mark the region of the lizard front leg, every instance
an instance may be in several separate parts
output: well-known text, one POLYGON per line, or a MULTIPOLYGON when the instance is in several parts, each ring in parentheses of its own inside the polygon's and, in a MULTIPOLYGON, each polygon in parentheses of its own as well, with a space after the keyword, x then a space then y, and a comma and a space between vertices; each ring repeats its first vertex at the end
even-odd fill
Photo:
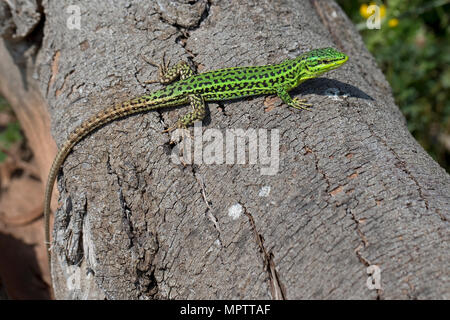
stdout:
POLYGON ((299 99, 295 97, 294 99, 290 96, 286 89, 282 88, 278 88, 280 89, 277 89, 277 94, 281 99, 284 103, 291 107, 298 109, 306 110, 310 110, 311 104, 306 103, 307 99, 299 99))
POLYGON ((170 60, 166 62, 165 59, 165 55, 164 53, 161 64, 157 64, 147 59, 143 55, 142 57, 146 62, 158 68, 158 79, 154 80, 149 80, 144 83, 148 84, 153 83, 169 84, 177 80, 178 78, 183 79, 189 78, 195 74, 194 70, 184 61, 180 61, 174 66, 170 67, 170 60))

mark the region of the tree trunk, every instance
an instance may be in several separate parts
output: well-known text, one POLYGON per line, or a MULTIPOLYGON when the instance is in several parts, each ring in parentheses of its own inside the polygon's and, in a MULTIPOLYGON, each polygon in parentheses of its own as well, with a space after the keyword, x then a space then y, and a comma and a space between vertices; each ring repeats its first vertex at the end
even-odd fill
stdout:
MULTIPOLYGON (((221 103, 209 103, 209 113, 201 130, 216 129, 225 137, 233 129, 254 130, 258 135, 267 130, 269 142, 272 134, 279 136, 279 149, 272 143, 270 150, 279 153, 279 165, 274 175, 261 174, 262 162, 239 164, 176 163, 179 145, 172 143, 164 130, 186 111, 186 107, 145 113, 119 120, 100 128, 78 144, 66 160, 58 182, 61 206, 56 212, 53 249, 53 278, 56 298, 159 299, 416 299, 449 298, 448 271, 450 267, 448 220, 450 205, 450 177, 420 146, 409 133, 403 117, 394 103, 389 86, 350 21, 334 2, 322 0, 300 1, 166 1, 77 1, 75 8, 72 1, 43 1, 41 23, 34 32, 44 36, 33 54, 32 65, 17 66, 36 76, 22 79, 26 86, 38 85, 41 98, 47 103, 54 137, 58 146, 62 145, 72 130, 99 110, 159 88, 158 84, 146 85, 144 81, 157 78, 157 70, 144 60, 160 61, 164 52, 173 63, 185 59, 200 72, 228 67, 277 63, 311 49, 332 46, 348 54, 350 58, 346 65, 317 79, 307 81, 291 93, 314 104, 312 112, 289 109, 278 98, 262 96, 221 103), (376 271, 369 279, 368 267, 376 271), (377 285, 366 284, 372 277, 377 285)), ((36 156, 49 160, 50 148, 41 148, 33 141, 36 156)), ((3 42, 17 49, 24 42, 4 38, 3 42)), ((16 111, 22 107, 10 98, 16 111)), ((40 164, 46 173, 50 162, 40 164)), ((13 98, 21 93, 12 89, 13 98)), ((3 83, 9 75, 1 73, 3 83)))

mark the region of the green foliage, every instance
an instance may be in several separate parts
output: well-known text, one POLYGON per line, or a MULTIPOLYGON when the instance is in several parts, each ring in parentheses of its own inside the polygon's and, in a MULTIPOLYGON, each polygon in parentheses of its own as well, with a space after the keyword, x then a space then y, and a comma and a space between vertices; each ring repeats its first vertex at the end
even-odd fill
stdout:
MULTIPOLYGON (((21 140, 22 138, 20 129, 20 125, 18 121, 7 123, 6 127, 0 127, 0 147, 3 149, 7 149, 13 144, 21 140)), ((10 111, 10 107, 4 98, 0 97, 0 112, 6 112, 10 111)), ((0 163, 6 159, 6 154, 0 150, 0 163)))
POLYGON ((450 139, 450 26, 450 1, 403 0, 377 1, 370 2, 384 8, 380 12, 382 17, 384 9, 385 15, 382 19, 380 29, 366 29, 366 19, 369 14, 364 11, 365 5, 369 5, 369 1, 351 0, 341 0, 337 1, 357 26, 369 50, 373 54, 384 73, 392 88, 396 102, 407 119, 409 130, 419 142, 440 165, 450 172, 450 150, 446 149, 443 140, 450 139))
POLYGON ((7 110, 11 109, 10 108, 9 105, 5 99, 1 96, 0 97, 0 112, 7 110))

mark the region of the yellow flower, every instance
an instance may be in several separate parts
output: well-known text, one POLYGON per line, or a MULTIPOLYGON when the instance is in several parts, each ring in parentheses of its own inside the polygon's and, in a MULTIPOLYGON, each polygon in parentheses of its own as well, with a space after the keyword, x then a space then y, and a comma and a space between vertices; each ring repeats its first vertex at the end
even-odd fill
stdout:
POLYGON ((368 5, 366 4, 364 4, 360 6, 360 15, 365 18, 367 19, 370 15, 367 11, 368 7, 368 5))
POLYGON ((393 18, 389 20, 388 23, 389 27, 393 28, 397 26, 399 24, 399 20, 395 18, 393 18))
MULTIPOLYGON (((365 4, 364 4, 360 6, 360 15, 366 19, 373 15, 377 11, 372 10, 368 10, 369 6, 370 5, 365 4)), ((379 12, 380 18, 381 18, 385 17, 386 13, 386 9, 385 5, 381 5, 380 7, 379 5, 379 12)), ((377 5, 371 1, 370 6, 373 5, 377 5)))
POLYGON ((386 9, 385 5, 381 5, 380 8, 380 17, 383 18, 385 17, 386 13, 386 9))

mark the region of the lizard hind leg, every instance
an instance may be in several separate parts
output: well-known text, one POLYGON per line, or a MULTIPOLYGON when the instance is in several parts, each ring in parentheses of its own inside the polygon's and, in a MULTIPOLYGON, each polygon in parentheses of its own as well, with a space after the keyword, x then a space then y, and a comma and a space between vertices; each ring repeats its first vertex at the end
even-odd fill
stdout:
POLYGON ((206 109, 205 102, 202 96, 193 94, 188 96, 192 110, 192 111, 180 117, 175 124, 171 127, 162 132, 169 132, 178 128, 183 129, 193 125, 195 121, 202 120, 204 119, 206 113, 206 109))
POLYGON ((184 61, 180 61, 174 66, 170 67, 170 59, 166 63, 165 56, 164 52, 161 64, 157 64, 149 60, 143 56, 142 57, 147 63, 154 66, 158 68, 158 79, 154 80, 149 80, 144 83, 148 84, 153 83, 169 84, 175 81, 179 78, 184 79, 188 78, 195 74, 194 70, 184 61))

